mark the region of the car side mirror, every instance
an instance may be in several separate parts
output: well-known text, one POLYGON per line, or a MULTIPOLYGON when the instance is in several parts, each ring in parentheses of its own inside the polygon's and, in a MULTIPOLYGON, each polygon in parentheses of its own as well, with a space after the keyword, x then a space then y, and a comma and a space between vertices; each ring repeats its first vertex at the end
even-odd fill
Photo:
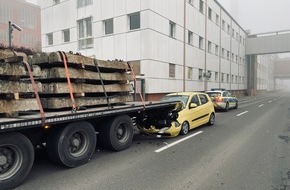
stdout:
POLYGON ((193 103, 190 103, 189 107, 190 109, 198 107, 197 106, 197 104, 193 103))

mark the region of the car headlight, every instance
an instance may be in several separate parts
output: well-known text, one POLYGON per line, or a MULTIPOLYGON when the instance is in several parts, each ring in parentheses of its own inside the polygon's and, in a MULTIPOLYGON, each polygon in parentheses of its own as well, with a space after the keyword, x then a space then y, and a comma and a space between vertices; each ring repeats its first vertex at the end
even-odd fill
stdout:
POLYGON ((176 121, 173 121, 172 124, 174 127, 179 127, 180 125, 180 123, 176 121))

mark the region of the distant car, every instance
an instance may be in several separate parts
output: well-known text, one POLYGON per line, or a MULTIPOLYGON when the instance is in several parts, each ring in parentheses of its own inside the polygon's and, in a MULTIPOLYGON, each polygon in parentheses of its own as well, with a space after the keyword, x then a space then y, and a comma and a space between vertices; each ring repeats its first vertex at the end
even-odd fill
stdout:
POLYGON ((214 105, 215 109, 220 109, 226 111, 226 112, 230 110, 229 109, 233 108, 236 109, 238 108, 238 99, 234 96, 233 96, 225 89, 211 89, 210 91, 206 91, 206 94, 208 94, 209 98, 210 96, 214 105))
POLYGON ((170 127, 156 128, 155 126, 151 126, 147 129, 141 128, 140 130, 145 133, 156 134, 160 137, 163 136, 170 136, 172 137, 180 135, 178 134, 184 135, 188 133, 192 129, 202 125, 207 124, 213 126, 215 122, 215 112, 214 107, 210 98, 207 94, 203 93, 195 92, 182 92, 180 93, 175 93, 169 94, 163 97, 161 101, 178 101, 182 102, 181 111, 178 112, 178 116, 177 121, 179 122, 173 122, 170 127))

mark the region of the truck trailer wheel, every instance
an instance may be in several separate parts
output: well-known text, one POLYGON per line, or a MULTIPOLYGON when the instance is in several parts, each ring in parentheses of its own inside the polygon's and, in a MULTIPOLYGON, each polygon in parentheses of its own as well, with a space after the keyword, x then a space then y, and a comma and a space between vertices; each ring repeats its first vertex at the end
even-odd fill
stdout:
POLYGON ((32 167, 34 160, 34 150, 33 146, 30 141, 27 137, 19 133, 11 133, 9 134, 0 135, 0 189, 12 189, 22 183, 29 173, 32 167))
POLYGON ((109 149, 116 151, 120 151, 128 148, 131 144, 133 137, 133 124, 131 118, 127 115, 121 115, 111 119, 110 119, 106 122, 104 124, 101 128, 100 133, 100 141, 102 145, 109 149))
POLYGON ((96 142, 96 134, 94 129, 92 125, 88 122, 75 122, 77 123, 72 123, 63 128, 57 129, 51 133, 48 137, 47 142, 47 152, 52 161, 63 165, 67 167, 76 167, 84 164, 88 162, 93 154, 95 150, 96 142))

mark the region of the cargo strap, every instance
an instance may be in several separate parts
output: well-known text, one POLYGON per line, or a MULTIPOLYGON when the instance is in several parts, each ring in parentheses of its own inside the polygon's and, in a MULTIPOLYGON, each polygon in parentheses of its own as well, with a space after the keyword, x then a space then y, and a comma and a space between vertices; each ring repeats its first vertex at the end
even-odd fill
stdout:
POLYGON ((37 103, 40 110, 41 117, 42 121, 42 126, 45 126, 45 115, 42 104, 41 103, 40 97, 39 95, 38 88, 35 82, 31 68, 29 64, 25 61, 22 62, 25 64, 25 65, 28 71, 32 85, 34 92, 34 93, 36 97, 37 103))
POLYGON ((109 98, 106 91, 103 79, 102 78, 100 70, 96 59, 94 59, 94 63, 96 67, 98 72, 99 78, 100 79, 104 94, 105 94, 106 99, 108 107, 111 108, 112 107, 109 101, 109 98))
MULTIPOLYGON (((33 75, 32 70, 30 64, 23 60, 22 59, 22 63, 24 63, 26 67, 30 78, 34 93, 36 97, 37 103, 40 111, 41 117, 42 126, 45 126, 45 112, 44 112, 42 104, 40 98, 37 85, 36 85, 33 75)), ((11 49, 10 49, 16 58, 17 54, 17 53, 11 49)))
POLYGON ((143 105, 144 109, 146 108, 144 100, 139 86, 137 82, 136 75, 135 75, 133 67, 131 63, 129 62, 127 62, 133 77, 134 79, 135 87, 135 89, 136 87, 138 92, 143 105))
POLYGON ((68 86, 71 100, 72 102, 72 112, 76 112, 77 108, 77 107, 74 97, 72 85, 70 79, 69 71, 68 69, 66 56, 64 52, 60 51, 59 53, 60 53, 64 64, 66 77, 67 77, 68 86))

